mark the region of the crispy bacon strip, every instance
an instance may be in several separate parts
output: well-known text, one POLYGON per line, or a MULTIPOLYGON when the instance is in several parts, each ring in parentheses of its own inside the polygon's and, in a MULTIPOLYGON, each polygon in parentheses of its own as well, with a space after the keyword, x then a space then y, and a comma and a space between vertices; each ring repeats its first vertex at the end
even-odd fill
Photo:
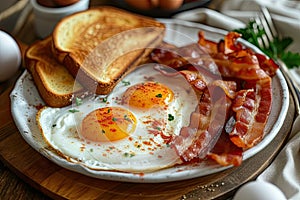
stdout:
POLYGON ((174 51, 173 50, 160 48, 161 49, 154 49, 150 56, 152 60, 158 62, 158 63, 166 65, 175 69, 177 69, 187 64, 188 63, 186 59, 174 51))
POLYGON ((203 31, 199 31, 198 34, 198 44, 203 47, 205 47, 208 51, 209 54, 216 54, 220 51, 219 50, 217 43, 214 42, 209 40, 206 40, 205 35, 203 31))
POLYGON ((211 56, 204 47, 202 47, 195 43, 196 44, 192 44, 185 46, 176 48, 165 46, 165 45, 153 50, 150 56, 152 60, 156 62, 161 64, 166 65, 179 71, 186 70, 194 71, 198 71, 207 76, 218 76, 220 79, 220 75, 218 71, 218 68, 211 56))
POLYGON ((269 114, 271 110, 272 95, 271 82, 271 77, 264 79, 260 80, 246 83, 246 87, 251 89, 240 90, 237 94, 236 98, 233 102, 232 109, 235 113, 235 118, 236 122, 233 129, 229 134, 230 138, 233 143, 239 147, 246 148, 250 148, 257 144, 260 140, 261 141, 264 135, 264 128, 266 124, 269 114))
POLYGON ((236 82, 232 81, 216 80, 211 84, 217 86, 221 88, 222 88, 228 98, 229 97, 230 99, 234 99, 236 95, 237 86, 236 82))
POLYGON ((268 77, 268 76, 262 68, 261 70, 257 57, 254 55, 250 54, 250 52, 246 50, 242 50, 242 51, 235 53, 229 54, 225 60, 223 59, 216 58, 215 61, 219 69, 219 70, 223 77, 228 77, 241 79, 246 81, 249 80, 258 79, 262 79, 268 77))
POLYGON ((243 50, 243 46, 242 44, 237 42, 237 39, 241 37, 242 35, 236 32, 229 32, 225 37, 225 42, 224 46, 225 44, 224 52, 225 54, 229 54, 239 52, 243 50))
POLYGON ((205 158, 209 152, 213 149, 221 134, 225 123, 228 109, 230 106, 231 101, 226 97, 226 93, 219 87, 213 85, 206 88, 200 100, 197 110, 192 114, 189 126, 182 128, 179 136, 175 137, 172 143, 172 146, 176 151, 183 161, 190 161, 196 158, 205 158))
MULTIPOLYGON (((182 70, 180 72, 190 84, 195 90, 197 92, 202 91, 206 88, 208 83, 211 81, 209 77, 205 76, 204 76, 200 73, 198 71, 182 70)), ((202 92, 201 93, 202 95, 202 92)))
POLYGON ((253 52, 251 49, 243 47, 243 45, 236 40, 242 36, 239 33, 231 32, 226 35, 224 39, 217 43, 205 39, 203 31, 198 33, 199 37, 198 44, 202 45, 214 60, 218 66, 221 73, 224 77, 232 77, 236 74, 240 76, 245 75, 243 78, 246 80, 250 77, 246 75, 258 75, 262 72, 259 70, 263 70, 266 74, 270 76, 274 76, 276 72, 279 67, 277 63, 273 60, 268 58, 264 55, 257 53, 253 52), (237 66, 234 64, 244 65, 244 67, 237 66), (253 64, 257 65, 258 63, 259 67, 252 65, 253 64), (251 65, 253 66, 247 66, 251 65))
POLYGON ((227 133, 223 131, 218 141, 214 147, 208 154, 208 158, 215 160, 217 163, 223 166, 227 166, 231 165, 238 166, 242 163, 242 159, 243 149, 239 147, 238 147, 233 143, 230 140, 227 133))
POLYGON ((275 75, 277 70, 278 70, 279 66, 275 61, 271 59, 267 59, 267 57, 263 55, 257 53, 255 54, 258 59, 259 63, 260 63, 260 67, 271 77, 273 77, 275 75))

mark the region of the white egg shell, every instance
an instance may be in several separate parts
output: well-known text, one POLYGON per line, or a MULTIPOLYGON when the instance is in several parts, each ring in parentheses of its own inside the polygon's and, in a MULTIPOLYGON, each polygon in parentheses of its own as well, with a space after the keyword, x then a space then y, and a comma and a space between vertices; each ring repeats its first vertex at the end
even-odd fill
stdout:
POLYGON ((236 193, 233 199, 234 200, 286 200, 286 198, 282 191, 276 186, 270 183, 263 181, 254 181, 247 183, 240 188, 236 193))
POLYGON ((20 66, 21 62, 21 54, 20 49, 18 45, 14 39, 8 34, 2 31, 0 31, 0 82, 6 81, 10 78, 16 73, 20 66))

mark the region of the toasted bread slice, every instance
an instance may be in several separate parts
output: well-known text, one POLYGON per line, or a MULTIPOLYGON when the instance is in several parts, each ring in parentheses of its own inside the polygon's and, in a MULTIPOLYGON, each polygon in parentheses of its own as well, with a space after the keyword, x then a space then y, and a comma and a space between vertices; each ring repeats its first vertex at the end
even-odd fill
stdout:
POLYGON ((70 72, 84 87, 97 94, 108 94, 123 76, 135 69, 138 64, 159 44, 161 43, 164 36, 165 29, 165 25, 153 19, 131 13, 111 7, 104 6, 92 9, 74 14, 65 18, 58 23, 53 33, 53 52, 59 61, 63 63, 70 72))
POLYGON ((48 37, 31 45, 27 50, 25 54, 25 65, 28 70, 31 74, 33 78, 38 91, 43 99, 47 105, 54 107, 63 107, 72 103, 71 99, 74 94, 78 95, 84 92, 84 88, 78 83, 63 65, 58 62, 52 54, 51 48, 52 44, 52 38, 48 37))

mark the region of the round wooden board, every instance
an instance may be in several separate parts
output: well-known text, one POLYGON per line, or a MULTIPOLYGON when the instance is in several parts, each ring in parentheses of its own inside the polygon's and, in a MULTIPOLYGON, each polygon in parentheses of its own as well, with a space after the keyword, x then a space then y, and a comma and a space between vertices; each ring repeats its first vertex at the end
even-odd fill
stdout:
POLYGON ((219 199, 225 199, 233 194, 235 190, 243 184, 255 178, 269 165, 285 143, 291 128, 295 111, 292 97, 290 102, 289 110, 282 128, 272 142, 263 150, 251 158, 243 162, 241 166, 232 168, 218 173, 185 181, 172 182, 166 183, 148 183, 144 184, 138 183, 128 183, 104 180, 88 177, 62 168, 47 159, 37 152, 27 144, 19 133, 12 119, 10 112, 9 89, 0 96, 0 158, 11 170, 28 183, 53 199, 137 199, 219 199))

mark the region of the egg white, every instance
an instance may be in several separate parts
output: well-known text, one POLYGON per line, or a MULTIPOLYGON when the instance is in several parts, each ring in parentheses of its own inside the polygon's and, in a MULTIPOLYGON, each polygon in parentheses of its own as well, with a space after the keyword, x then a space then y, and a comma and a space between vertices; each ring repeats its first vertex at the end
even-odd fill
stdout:
POLYGON ((151 125, 144 122, 151 120, 155 121, 165 121, 164 130, 165 135, 179 134, 181 127, 189 125, 190 115, 195 109, 198 102, 196 94, 184 77, 180 74, 170 77, 163 75, 158 71, 154 70, 154 64, 147 64, 139 68, 124 78, 114 89, 108 96, 97 96, 89 97, 83 100, 81 105, 74 104, 70 106, 62 108, 56 108, 46 107, 40 110, 37 115, 37 121, 46 142, 55 150, 70 161, 83 165, 91 169, 98 170, 112 170, 130 172, 149 172, 173 166, 181 162, 174 149, 169 146, 160 135, 149 134, 148 130, 152 128, 151 125), (174 95, 174 99, 169 105, 167 110, 157 108, 146 111, 135 109, 131 110, 138 120, 136 129, 134 133, 128 137, 117 141, 99 143, 85 140, 80 134, 80 125, 85 116, 95 109, 110 106, 117 106, 131 109, 125 105, 121 105, 121 99, 126 89, 136 84, 148 81, 154 81, 165 85, 173 91, 174 95), (168 114, 174 115, 174 120, 168 121, 168 114))

